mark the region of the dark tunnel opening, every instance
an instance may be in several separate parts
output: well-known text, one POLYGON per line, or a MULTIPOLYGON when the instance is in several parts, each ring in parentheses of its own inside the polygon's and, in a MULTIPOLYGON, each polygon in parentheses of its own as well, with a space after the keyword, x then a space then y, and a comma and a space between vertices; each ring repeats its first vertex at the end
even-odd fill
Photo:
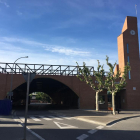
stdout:
MULTIPOLYGON (((62 83, 56 80, 49 78, 37 78, 39 79, 35 79, 31 82, 30 87, 29 94, 36 92, 41 92, 45 93, 50 96, 52 100, 51 105, 49 103, 48 108, 51 109, 77 109, 79 105, 78 104, 78 97, 69 87, 62 83)), ((27 83, 23 83, 23 84, 19 86, 15 89, 13 91, 13 104, 14 106, 18 106, 22 104, 24 102, 23 106, 24 104, 25 106, 26 97, 27 87, 27 83)), ((30 104, 30 99, 29 102, 30 104)))

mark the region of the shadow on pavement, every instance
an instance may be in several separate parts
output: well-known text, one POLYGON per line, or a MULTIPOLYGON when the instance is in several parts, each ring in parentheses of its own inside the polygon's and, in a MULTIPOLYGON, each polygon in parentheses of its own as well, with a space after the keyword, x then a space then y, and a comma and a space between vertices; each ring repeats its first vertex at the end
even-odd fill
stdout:
POLYGON ((21 124, 19 122, 11 121, 0 121, 0 124, 21 124))
POLYGON ((101 139, 108 140, 126 140, 124 139, 131 140, 140 140, 139 133, 140 135, 140 131, 134 131, 130 130, 132 131, 126 130, 99 130, 93 134, 88 133, 89 129, 32 129, 32 130, 46 140, 74 140, 78 138, 76 137, 80 137, 83 134, 87 135, 87 136, 86 140, 103 140, 101 139))
MULTIPOLYGON (((24 132, 24 131, 23 127, 19 127, 18 126, 14 127, 0 127, 0 140, 23 140, 24 132)), ((40 139, 33 135, 29 132, 27 130, 27 140, 40 140, 40 139)))
MULTIPOLYGON (((78 138, 79 137, 84 134, 87 136, 86 140, 103 140, 101 139, 108 140, 140 140, 140 131, 128 130, 99 130, 93 134, 88 132, 91 129, 44 129, 46 128, 42 129, 43 128, 38 129, 34 128, 35 129, 30 129, 34 132, 46 140, 74 140, 78 138)), ((1 131, 0 139, 3 140, 22 140, 23 138, 23 127, 0 127, 0 133, 1 131)), ((28 131, 27 132, 27 140, 39 140, 39 139, 28 131)))

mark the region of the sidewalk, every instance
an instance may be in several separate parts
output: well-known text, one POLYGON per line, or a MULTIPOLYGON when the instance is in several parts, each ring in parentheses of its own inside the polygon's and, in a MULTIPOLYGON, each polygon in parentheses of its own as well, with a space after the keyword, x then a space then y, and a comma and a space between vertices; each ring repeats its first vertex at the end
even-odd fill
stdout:
MULTIPOLYGON (((0 116, 0 140, 23 140, 23 129, 22 125, 18 122, 14 121, 13 117, 12 119, 12 114, 11 116, 0 116)), ((28 131, 27 132, 27 139, 25 140, 39 140, 38 138, 33 135, 28 131)))
POLYGON ((95 110, 86 110, 78 109, 76 110, 63 110, 51 111, 49 112, 57 113, 59 115, 63 115, 71 117, 75 117, 78 120, 84 121, 89 123, 93 123, 106 126, 110 126, 120 121, 136 117, 140 117, 140 111, 120 111, 120 112, 118 115, 116 111, 116 115, 114 115, 110 112, 112 111, 98 111, 98 112, 95 110))

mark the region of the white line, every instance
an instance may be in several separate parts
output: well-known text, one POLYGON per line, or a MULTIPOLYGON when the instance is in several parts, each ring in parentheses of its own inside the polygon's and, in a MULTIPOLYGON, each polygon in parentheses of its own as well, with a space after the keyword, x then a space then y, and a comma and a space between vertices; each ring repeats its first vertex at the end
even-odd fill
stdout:
POLYGON ((91 130, 89 130, 88 133, 93 134, 97 132, 99 130, 93 129, 91 130))
POLYGON ((74 128, 78 128, 78 127, 67 124, 62 123, 58 122, 53 122, 61 129, 65 129, 74 128))
POLYGON ((40 121, 42 120, 38 120, 40 119, 33 117, 29 117, 35 121, 40 121))
POLYGON ((75 118, 71 117, 59 116, 59 117, 70 120, 75 118))
POLYGON ((103 126, 99 126, 95 128, 100 129, 104 128, 104 126, 103 126))
POLYGON ((42 116, 38 116, 41 118, 47 120, 52 120, 52 119, 42 116))
MULTIPOLYGON (((25 118, 23 117, 19 117, 23 123, 24 121, 25 123, 25 118)), ((28 120, 27 118, 27 122, 31 122, 28 120)))
POLYGON ((48 117, 58 120, 63 120, 63 119, 53 116, 48 116, 48 117))
POLYGON ((27 126, 27 130, 30 132, 34 135, 41 140, 46 140, 43 138, 33 131, 28 127, 27 126))
MULTIPOLYGON (((26 129, 35 136, 41 140, 46 140, 40 136, 36 133, 31 130, 30 129, 30 128, 26 126, 26 129)), ((23 127, 24 125, 22 123, 17 125, 19 125, 19 126, 23 127)), ((17 121, 21 121, 16 117, 14 120, 17 121)))
POLYGON ((18 118, 13 119, 17 122, 18 122, 22 123, 22 121, 18 118))
POLYGON ((76 138, 76 139, 81 140, 83 140, 87 138, 89 136, 85 134, 82 134, 82 135, 76 138))

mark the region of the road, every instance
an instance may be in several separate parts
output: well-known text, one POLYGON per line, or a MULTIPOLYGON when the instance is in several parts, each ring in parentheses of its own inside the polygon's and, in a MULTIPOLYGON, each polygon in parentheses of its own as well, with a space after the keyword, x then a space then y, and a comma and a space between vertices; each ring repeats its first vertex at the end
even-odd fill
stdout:
MULTIPOLYGON (((115 124, 110 127, 87 123, 87 122, 80 121, 73 117, 68 117, 49 112, 50 111, 42 111, 30 110, 28 114, 28 130, 29 130, 41 140, 103 140, 101 139, 110 140, 126 140, 124 139, 131 140, 140 140, 140 118, 136 118, 125 120, 122 121, 115 124)), ((22 123, 24 122, 24 116, 22 111, 18 111, 17 114, 18 120, 19 118, 22 123)))

